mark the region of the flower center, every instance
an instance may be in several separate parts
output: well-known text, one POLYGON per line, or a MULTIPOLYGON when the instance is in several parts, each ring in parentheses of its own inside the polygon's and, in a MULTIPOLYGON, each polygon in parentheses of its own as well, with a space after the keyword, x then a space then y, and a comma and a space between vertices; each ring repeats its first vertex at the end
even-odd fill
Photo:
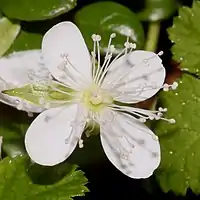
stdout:
POLYGON ((103 101, 101 94, 100 94, 97 92, 96 92, 92 94, 90 98, 90 102, 94 105, 98 105, 102 103, 103 101))
POLYGON ((85 106, 90 110, 95 112, 99 112, 102 109, 113 103, 113 98, 109 95, 107 91, 105 91, 99 87, 95 84, 93 85, 84 91, 82 96, 82 100, 85 106))

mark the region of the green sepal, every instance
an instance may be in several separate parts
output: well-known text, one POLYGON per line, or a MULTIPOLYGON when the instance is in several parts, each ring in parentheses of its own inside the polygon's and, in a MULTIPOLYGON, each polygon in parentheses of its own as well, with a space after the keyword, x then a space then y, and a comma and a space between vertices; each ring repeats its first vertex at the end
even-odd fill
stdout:
POLYGON ((73 90, 63 86, 55 82, 50 83, 52 84, 45 84, 47 83, 42 84, 42 83, 29 84, 24 86, 25 87, 16 88, 8 90, 3 91, 3 93, 8 95, 18 97, 29 102, 37 105, 41 105, 41 99, 43 99, 46 101, 43 103, 50 101, 54 102, 52 101, 67 101, 73 98, 72 97, 72 96, 68 94, 64 94, 66 93, 64 92, 72 94, 73 90), (61 91, 56 91, 59 90, 61 91))

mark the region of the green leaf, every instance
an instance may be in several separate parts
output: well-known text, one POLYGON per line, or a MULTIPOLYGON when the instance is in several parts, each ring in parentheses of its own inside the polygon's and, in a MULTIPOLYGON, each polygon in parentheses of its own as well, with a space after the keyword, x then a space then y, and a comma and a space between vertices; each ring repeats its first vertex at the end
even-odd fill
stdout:
POLYGON ((172 16, 176 10, 177 8, 177 1, 175 0, 144 0, 144 7, 138 14, 139 18, 143 21, 158 21, 166 19, 172 16))
POLYGON ((88 190, 85 186, 87 180, 84 176, 83 171, 77 170, 77 166, 74 165, 72 166, 65 164, 61 166, 57 167, 42 167, 36 166, 34 170, 30 168, 32 168, 28 163, 27 159, 23 157, 18 157, 14 159, 7 158, 3 159, 0 163, 0 177, 1 175, 0 184, 0 199, 3 200, 39 200, 72 200, 72 197, 79 196, 83 196, 85 192, 88 192, 88 190), (49 180, 54 181, 50 184, 45 182, 41 183, 44 180, 49 180), (57 180, 55 183, 55 179, 61 178, 63 179, 57 180), (33 175, 34 180, 30 179, 33 175), (32 182, 35 181, 36 183, 32 182))
POLYGON ((4 1, 0 0, 0 10, 8 17, 14 19, 24 20, 26 21, 43 20, 50 19, 60 15, 69 11, 75 7, 76 5, 76 0, 47 0, 49 1, 41 0, 8 0, 4 1))
POLYGON ((193 73, 198 73, 200 69, 200 25, 199 21, 200 17, 200 1, 194 1, 192 8, 186 7, 181 7, 179 10, 179 16, 175 17, 173 22, 173 26, 167 30, 169 34, 170 39, 174 44, 172 48, 173 56, 174 60, 181 63, 182 68, 188 68, 186 69, 193 73))
POLYGON ((131 41, 136 43, 138 49, 142 48, 144 44, 144 32, 141 24, 136 14, 132 12, 127 8, 119 4, 112 2, 98 2, 84 7, 76 13, 75 17, 75 21, 81 31, 88 46, 92 51, 93 47, 93 42, 91 38, 92 34, 96 33, 97 34, 101 35, 101 51, 105 53, 106 52, 109 38, 112 33, 116 33, 118 35, 113 39, 113 43, 118 51, 122 50, 124 47, 124 43, 126 40, 127 34, 131 33, 131 38, 130 36, 131 41))
POLYGON ((12 44, 15 39, 20 31, 20 25, 16 23, 12 23, 11 21, 4 17, 3 17, 1 18, 0 19, 0 56, 2 56, 9 48, 12 44))
POLYGON ((8 54, 13 53, 11 52, 19 51, 35 49, 40 49, 41 47, 42 39, 44 34, 53 26, 58 23, 59 23, 59 19, 57 18, 51 20, 45 21, 26 22, 21 23, 21 31, 7 53, 8 54))
POLYGON ((199 127, 200 117, 199 111, 200 109, 200 80, 193 77, 193 76, 185 74, 181 79, 177 91, 162 92, 160 96, 160 106, 168 108, 167 117, 170 118, 175 118, 176 122, 175 124, 170 124, 163 121, 156 124, 155 129, 155 133, 159 136, 161 145, 162 155, 161 164, 156 174, 158 180, 163 190, 163 191, 167 192, 171 190, 178 194, 186 195, 187 188, 191 188, 194 193, 200 193, 200 125, 199 127))
POLYGON ((15 96, 25 100, 31 103, 38 105, 40 105, 41 101, 41 98, 44 98, 45 101, 51 101, 52 99, 52 104, 55 99, 55 101, 59 100, 61 101, 66 100, 66 101, 71 99, 72 96, 68 94, 74 91, 68 88, 56 83, 57 82, 52 82, 51 86, 50 84, 46 85, 46 83, 42 84, 42 83, 29 84, 24 86, 24 87, 7 90, 3 91, 3 93, 8 95, 11 96, 15 96))
POLYGON ((35 49, 40 49, 43 35, 39 33, 35 33, 27 32, 22 30, 10 48, 7 53, 8 54, 13 53, 11 52, 19 51, 35 49))
POLYGON ((1 109, 0 118, 0 136, 3 136, 3 150, 8 156, 13 157, 17 156, 18 155, 22 155, 26 154, 26 152, 24 146, 24 136, 29 124, 30 124, 30 120, 26 114, 22 112, 20 112, 15 109, 10 107, 3 104, 0 104, 0 111, 1 109))

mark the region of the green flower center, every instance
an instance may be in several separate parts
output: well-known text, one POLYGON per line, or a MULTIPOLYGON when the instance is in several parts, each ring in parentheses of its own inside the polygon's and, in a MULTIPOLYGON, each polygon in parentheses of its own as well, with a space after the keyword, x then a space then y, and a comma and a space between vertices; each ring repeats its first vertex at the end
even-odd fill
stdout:
POLYGON ((96 85, 94 84, 83 92, 82 98, 84 103, 87 108, 95 112, 99 112, 99 111, 113 103, 113 99, 108 93, 108 92, 100 88, 96 85))

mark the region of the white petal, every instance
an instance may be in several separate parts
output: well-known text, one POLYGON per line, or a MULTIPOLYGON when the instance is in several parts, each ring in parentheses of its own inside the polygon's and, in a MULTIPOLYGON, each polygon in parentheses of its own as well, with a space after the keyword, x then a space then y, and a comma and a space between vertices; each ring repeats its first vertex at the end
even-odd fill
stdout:
POLYGON ((92 80, 91 65, 91 61, 89 53, 87 47, 83 38, 79 30, 76 25, 70 22, 61 22, 50 29, 45 35, 43 39, 42 46, 42 52, 44 57, 45 63, 48 67, 51 73, 56 79, 72 86, 75 86, 69 81, 69 73, 72 73, 72 78, 76 77, 75 78, 77 83, 80 80, 83 85, 86 81, 91 82, 92 80), (62 66, 64 60, 62 56, 63 54, 66 55, 69 61, 66 66, 70 72, 66 73, 59 69, 59 66, 62 66))
POLYGON ((42 165, 51 166, 55 165, 62 162, 72 153, 76 146, 78 141, 80 138, 82 133, 85 126, 85 118, 83 110, 76 103, 67 107, 55 108, 50 109, 40 114, 33 122, 27 131, 25 138, 25 143, 26 149, 31 159, 35 162, 42 165))
POLYGON ((32 80, 30 76, 33 72, 35 73, 42 72, 45 77, 49 75, 49 73, 42 63, 41 53, 40 50, 32 50, 28 51, 23 51, 10 54, 9 56, 0 58, 0 90, 5 89, 11 89, 9 88, 4 88, 5 86, 8 87, 10 86, 11 88, 16 87, 20 87, 31 82, 32 80), (3 81, 3 80, 11 84, 9 85, 5 85, 3 81))
MULTIPOLYGON (((49 72, 44 66, 42 63, 41 53, 40 50, 31 50, 29 51, 23 51, 10 54, 9 56, 0 58, 0 91, 5 90, 21 87, 34 81, 39 80, 45 79, 49 76, 49 72)), ((16 97, 13 97, 3 94, 0 93, 0 101, 11 106, 18 107, 20 107, 22 111, 23 110, 31 112, 41 112, 42 109, 33 104, 30 104, 16 97)))
POLYGON ((19 110, 29 112, 35 113, 39 113, 45 110, 44 108, 39 107, 36 105, 28 102, 24 100, 17 97, 11 96, 4 94, 0 93, 0 102, 1 102, 10 106, 17 108, 19 110))
POLYGON ((160 160, 160 147, 159 142, 157 138, 152 131, 143 124, 137 121, 132 117, 128 115, 123 113, 119 113, 112 111, 107 111, 103 117, 103 121, 100 126, 101 128, 101 139, 104 150, 107 156, 116 168, 126 175, 132 178, 146 178, 152 175, 153 171, 159 166, 160 160))
POLYGON ((121 57, 113 63, 103 83, 103 87, 107 89, 115 88, 118 94, 116 96, 114 100, 129 103, 135 103, 146 100, 151 97, 159 91, 163 84, 165 79, 165 69, 162 64, 162 60, 160 59, 158 55, 152 52, 144 51, 139 50, 123 56, 121 57))

